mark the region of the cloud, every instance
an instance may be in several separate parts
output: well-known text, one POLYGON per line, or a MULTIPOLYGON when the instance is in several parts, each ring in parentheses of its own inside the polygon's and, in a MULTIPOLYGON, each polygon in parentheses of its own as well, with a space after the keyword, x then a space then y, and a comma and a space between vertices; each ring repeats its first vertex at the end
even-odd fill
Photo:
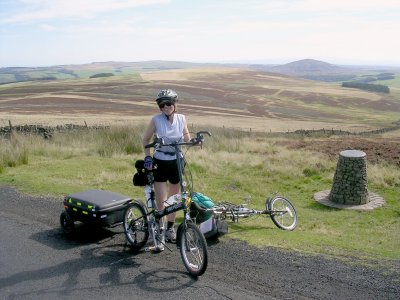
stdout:
POLYGON ((330 0, 326 1, 314 0, 303 0, 299 1, 293 1, 291 7, 294 9, 304 11, 325 11, 340 10, 359 12, 375 10, 381 10, 400 9, 400 2, 397 0, 384 0, 380 1, 372 0, 330 0))
POLYGON ((71 49, 77 48, 74 60, 120 60, 159 59, 201 61, 214 60, 266 60, 274 58, 304 57, 357 58, 361 60, 378 59, 398 62, 400 42, 396 37, 400 31, 399 17, 400 0, 350 0, 219 0, 187 1, 175 0, 0 0, 0 41, 3 61, 11 61, 13 56, 18 63, 25 58, 25 54, 14 49, 25 49, 27 39, 31 42, 31 52, 36 51, 42 60, 43 44, 59 56, 60 63, 64 63, 61 58, 64 52, 65 61, 71 61, 71 49))
POLYGON ((350 13, 359 13, 385 10, 400 9, 400 1, 396 0, 383 0, 379 1, 373 0, 322 0, 280 0, 258 1, 253 1, 249 0, 244 4, 248 7, 249 5, 261 10, 268 11, 285 11, 288 13, 292 12, 303 13, 322 13, 326 12, 333 13, 340 11, 344 11, 350 13))
POLYGON ((171 2, 168 0, 69 0, 65 1, 45 0, 19 0, 17 1, 25 7, 24 12, 19 12, 12 14, 1 21, 3 23, 20 23, 55 19, 72 18, 86 18, 93 17, 97 14, 101 13, 133 8, 143 6, 161 4, 171 2))

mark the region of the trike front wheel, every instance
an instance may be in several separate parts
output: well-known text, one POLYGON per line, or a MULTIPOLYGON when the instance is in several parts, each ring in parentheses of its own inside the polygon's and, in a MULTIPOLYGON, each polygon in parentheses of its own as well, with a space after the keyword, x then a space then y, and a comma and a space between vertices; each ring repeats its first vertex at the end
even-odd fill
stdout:
POLYGON ((203 274, 206 270, 208 262, 208 253, 207 244, 204 236, 195 224, 187 221, 186 227, 179 232, 180 236, 178 239, 180 250, 181 256, 184 264, 187 270, 191 275, 195 276, 199 276, 203 274))
POLYGON ((275 197, 269 202, 268 209, 272 220, 276 226, 284 230, 294 230, 297 225, 297 213, 294 207, 288 199, 281 197, 275 197))
POLYGON ((123 223, 125 235, 129 244, 133 251, 139 251, 147 242, 149 235, 147 218, 146 211, 143 205, 139 203, 135 202, 130 204, 126 209, 124 215, 124 221, 123 223))

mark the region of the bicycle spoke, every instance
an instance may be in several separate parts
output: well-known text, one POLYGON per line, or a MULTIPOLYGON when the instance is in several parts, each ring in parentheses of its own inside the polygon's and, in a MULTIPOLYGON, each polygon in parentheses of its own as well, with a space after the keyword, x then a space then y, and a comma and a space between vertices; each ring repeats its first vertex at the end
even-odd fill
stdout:
POLYGON ((292 212, 289 208, 290 207, 286 207, 286 211, 289 213, 290 217, 293 217, 293 213, 292 212))
POLYGON ((194 224, 188 223, 186 229, 183 229, 181 240, 181 253, 183 261, 186 267, 190 274, 197 276, 202 275, 206 269, 208 260, 207 247, 204 237, 198 228, 194 224))
POLYGON ((188 231, 186 235, 187 239, 186 241, 187 245, 186 252, 189 252, 194 259, 198 264, 196 265, 190 264, 193 266, 197 268, 198 268, 198 266, 202 264, 202 259, 201 254, 199 250, 196 242, 194 239, 193 235, 189 232, 188 231))
POLYGON ((131 247, 134 251, 138 251, 140 248, 146 244, 148 238, 147 221, 144 208, 140 204, 136 203, 132 203, 126 210, 124 216, 124 229, 125 235, 131 247))
POLYGON ((296 227, 297 223, 297 214, 295 209, 288 199, 280 197, 275 197, 271 202, 271 209, 270 214, 273 221, 276 225, 282 229, 287 230, 292 230, 296 227))

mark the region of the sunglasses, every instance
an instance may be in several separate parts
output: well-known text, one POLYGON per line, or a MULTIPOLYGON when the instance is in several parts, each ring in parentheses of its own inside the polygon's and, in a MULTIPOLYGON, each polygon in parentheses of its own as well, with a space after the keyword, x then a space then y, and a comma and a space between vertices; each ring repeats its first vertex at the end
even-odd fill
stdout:
POLYGON ((159 106, 160 109, 164 108, 166 106, 171 107, 169 106, 175 105, 171 102, 163 102, 165 103, 161 103, 159 106))

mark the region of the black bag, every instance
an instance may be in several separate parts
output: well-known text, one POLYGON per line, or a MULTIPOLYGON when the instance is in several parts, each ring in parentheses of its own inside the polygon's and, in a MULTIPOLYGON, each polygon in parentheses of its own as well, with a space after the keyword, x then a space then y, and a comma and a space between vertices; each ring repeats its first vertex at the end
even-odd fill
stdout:
POLYGON ((137 160, 135 163, 136 172, 133 177, 133 185, 136 186, 146 186, 148 183, 148 179, 146 170, 144 167, 144 160, 137 160))
POLYGON ((64 206, 66 211, 73 220, 107 227, 119 224, 124 221, 124 213, 129 204, 133 200, 129 197, 115 192, 94 189, 67 195, 64 199, 64 206))

